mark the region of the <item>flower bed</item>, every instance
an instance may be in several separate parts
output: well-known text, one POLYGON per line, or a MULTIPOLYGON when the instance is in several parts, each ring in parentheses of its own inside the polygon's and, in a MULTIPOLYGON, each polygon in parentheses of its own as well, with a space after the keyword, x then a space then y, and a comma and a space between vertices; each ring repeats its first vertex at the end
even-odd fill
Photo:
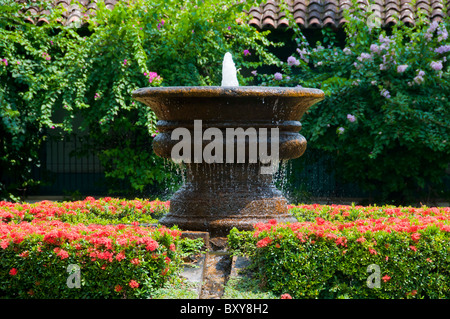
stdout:
POLYGON ((97 199, 88 196, 84 201, 61 202, 45 201, 29 204, 13 203, 0 201, 0 218, 2 222, 16 222, 38 220, 58 220, 69 223, 102 224, 113 224, 139 222, 140 223, 155 223, 159 217, 168 211, 169 207, 169 202, 164 202, 157 200, 152 201, 139 199, 129 200, 108 197, 97 199))
POLYGON ((254 231, 242 231, 232 230, 229 236, 229 244, 235 251, 250 255, 261 280, 268 289, 278 294, 287 293, 296 298, 450 298, 450 208, 428 208, 396 207, 392 206, 374 207, 326 205, 302 205, 289 207, 300 222, 288 224, 272 221, 255 225, 254 231))
POLYGON ((0 298, 150 298, 153 290, 163 285, 172 275, 177 273, 181 261, 183 245, 187 239, 180 239, 181 232, 175 228, 171 229, 162 226, 154 227, 144 227, 135 222, 132 226, 117 223, 127 217, 130 221, 133 216, 138 220, 148 221, 147 215, 162 207, 167 207, 168 203, 140 201, 125 201, 109 198, 97 200, 88 197, 85 201, 60 203, 44 202, 33 204, 16 204, 1 202, 0 211, 2 221, 0 225, 0 298), (104 225, 90 222, 104 222, 104 225), (79 223, 80 219, 89 223, 79 223))

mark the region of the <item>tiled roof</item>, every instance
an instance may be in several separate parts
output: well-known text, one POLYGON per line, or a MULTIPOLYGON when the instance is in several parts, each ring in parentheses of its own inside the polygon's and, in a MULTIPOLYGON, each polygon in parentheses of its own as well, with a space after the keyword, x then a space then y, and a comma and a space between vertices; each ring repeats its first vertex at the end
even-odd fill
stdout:
MULTIPOLYGON (((440 22, 444 16, 450 15, 450 0, 417 0, 415 5, 412 4, 413 0, 376 0, 372 1, 370 6, 368 0, 357 0, 357 6, 363 10, 371 10, 380 20, 383 27, 398 23, 398 18, 405 23, 411 24, 415 24, 416 14, 419 9, 423 9, 430 20, 440 22), (445 1, 449 11, 444 12, 445 1)), ((319 28, 327 26, 336 27, 340 27, 347 22, 342 15, 345 9, 355 10, 351 0, 283 0, 294 17, 296 23, 303 28, 319 28)), ((290 27, 288 21, 280 8, 280 0, 268 0, 259 7, 254 7, 248 11, 251 17, 249 24, 261 29, 273 29, 290 27)))
MULTIPOLYGON (((320 28, 325 26, 340 27, 346 22, 343 16, 344 9, 354 10, 351 0, 267 0, 259 7, 254 7, 249 10, 249 24, 261 29, 273 29, 289 27, 289 23, 280 7, 280 2, 284 2, 287 7, 292 14, 297 24, 303 28, 320 28)), ((381 20, 382 27, 397 23, 398 19, 406 23, 415 24, 416 14, 419 9, 423 9, 430 21, 441 21, 443 17, 450 14, 450 0, 416 0, 415 6, 412 4, 413 0, 374 0, 370 6, 367 0, 357 0, 358 6, 363 10, 372 10, 381 20), (444 11, 445 4, 448 8, 447 12, 444 11)), ((77 21, 81 21, 86 10, 86 14, 91 13, 97 9, 96 0, 79 0, 81 7, 77 4, 70 4, 71 0, 49 0, 56 6, 61 4, 68 10, 62 22, 67 25, 77 21)), ((44 15, 49 13, 47 10, 41 10, 37 7, 32 7, 26 10, 30 14, 27 20, 32 23, 38 24, 47 23, 44 15)), ((113 8, 116 2, 122 0, 105 0, 106 7, 113 8)), ((31 2, 34 0, 16 0, 19 2, 31 2)))
MULTIPOLYGON (((55 7, 61 4, 67 11, 64 17, 64 21, 60 21, 64 24, 67 25, 78 21, 82 22, 82 19, 85 14, 88 15, 97 10, 96 0, 78 0, 81 6, 75 3, 71 4, 72 0, 48 0, 53 4, 51 5, 55 7)), ((48 10, 43 10, 36 6, 31 6, 23 13, 27 13, 27 17, 26 20, 31 23, 37 24, 48 23, 44 15, 50 14, 48 10)), ((119 0, 104 0, 105 6, 110 9, 113 9, 115 5, 119 0)), ((31 3, 35 1, 31 0, 16 0, 17 2, 22 3, 31 3)))

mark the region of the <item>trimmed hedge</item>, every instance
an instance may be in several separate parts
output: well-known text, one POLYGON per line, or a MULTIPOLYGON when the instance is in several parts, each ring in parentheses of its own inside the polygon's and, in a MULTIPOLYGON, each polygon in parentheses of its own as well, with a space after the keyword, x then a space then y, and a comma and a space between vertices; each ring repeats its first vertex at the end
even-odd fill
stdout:
POLYGON ((15 203, 0 201, 0 220, 3 222, 15 222, 39 220, 58 220, 69 223, 101 224, 136 223, 146 224, 151 223, 156 223, 158 218, 168 212, 170 202, 165 202, 158 200, 151 201, 143 199, 128 200, 116 198, 107 197, 96 200, 92 197, 87 197, 82 201, 68 201, 62 202, 44 201, 28 204, 15 203))
POLYGON ((235 252, 249 254, 260 279, 267 289, 277 294, 288 293, 295 298, 450 298, 450 208, 420 208, 387 206, 379 207, 305 205, 290 208, 300 221, 292 224, 278 223, 274 220, 264 224, 255 224, 255 231, 240 231, 233 229, 229 236, 229 244, 235 252))

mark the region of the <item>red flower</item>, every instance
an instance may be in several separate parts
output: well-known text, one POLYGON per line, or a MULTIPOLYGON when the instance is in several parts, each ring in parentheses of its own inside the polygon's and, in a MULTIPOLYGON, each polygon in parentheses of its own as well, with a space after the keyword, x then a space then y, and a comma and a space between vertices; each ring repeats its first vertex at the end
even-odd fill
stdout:
POLYGON ((325 220, 323 218, 317 217, 316 220, 317 224, 320 225, 324 224, 325 220))
POLYGON ((365 237, 363 236, 361 237, 360 237, 355 241, 358 242, 362 242, 366 241, 365 237))
POLYGON ((382 277, 382 280, 385 282, 389 281, 391 278, 390 276, 386 275, 382 277))
POLYGON ((146 248, 149 251, 153 251, 157 249, 159 245, 157 241, 153 240, 152 240, 147 243, 146 248))
POLYGON ((115 258, 119 261, 120 261, 125 258, 125 254, 122 252, 118 254, 117 254, 115 258))
POLYGON ((137 258, 133 258, 130 262, 135 265, 139 265, 140 263, 139 259, 137 258))
POLYGON ((369 252, 374 255, 377 255, 377 251, 375 249, 369 248, 369 252))
POLYGON ((409 248, 414 251, 417 251, 417 248, 415 246, 411 245, 410 244, 409 248))
POLYGON ((115 286, 115 291, 118 292, 119 292, 123 289, 122 286, 118 285, 115 286))
POLYGON ((413 233, 411 236, 412 240, 414 241, 418 241, 420 237, 421 234, 419 233, 413 233))
POLYGON ((130 287, 134 289, 134 288, 138 288, 139 287, 139 283, 138 283, 134 280, 130 280, 129 285, 130 287))
POLYGON ((9 273, 11 276, 15 276, 17 273, 17 269, 16 268, 12 268, 9 272, 9 273))
POLYGON ((290 294, 286 293, 281 295, 281 299, 292 299, 292 296, 290 294))
POLYGON ((265 247, 272 242, 272 239, 268 237, 264 237, 266 238, 259 240, 261 241, 258 241, 256 245, 257 245, 258 248, 262 248, 265 247))
POLYGON ((9 240, 4 239, 4 241, 3 239, 0 243, 0 247, 3 249, 6 249, 9 245, 9 240))
POLYGON ((69 257, 69 256, 68 252, 62 249, 60 249, 58 253, 57 251, 57 255, 60 256, 61 260, 62 260, 69 257))

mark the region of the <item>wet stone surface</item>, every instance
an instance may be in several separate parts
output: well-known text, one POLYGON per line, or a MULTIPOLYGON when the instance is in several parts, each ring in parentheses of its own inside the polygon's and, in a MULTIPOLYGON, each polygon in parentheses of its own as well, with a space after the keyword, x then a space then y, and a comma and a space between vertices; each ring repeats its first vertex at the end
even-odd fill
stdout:
POLYGON ((230 273, 232 260, 229 254, 214 254, 213 252, 207 254, 206 259, 205 271, 203 284, 199 299, 220 299, 224 292, 224 287, 230 273))

